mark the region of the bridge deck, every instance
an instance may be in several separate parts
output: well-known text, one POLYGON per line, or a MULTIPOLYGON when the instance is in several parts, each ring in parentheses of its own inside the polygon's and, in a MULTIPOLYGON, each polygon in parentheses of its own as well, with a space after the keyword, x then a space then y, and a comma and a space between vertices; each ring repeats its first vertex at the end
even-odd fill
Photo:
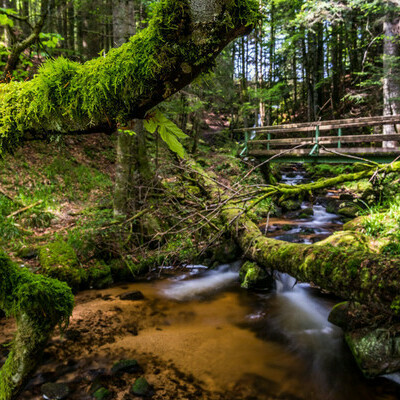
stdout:
POLYGON ((233 130, 245 133, 245 147, 241 154, 256 157, 271 159, 270 162, 329 162, 333 163, 358 162, 362 159, 373 160, 379 162, 391 162, 400 155, 400 134, 359 134, 356 130, 367 127, 400 124, 400 116, 383 116, 330 121, 322 121, 298 124, 289 124, 277 126, 270 126, 233 130), (328 132, 328 136, 320 136, 321 131, 328 132), (344 129, 351 131, 343 135, 344 129), (332 134, 335 129, 337 133, 332 134))

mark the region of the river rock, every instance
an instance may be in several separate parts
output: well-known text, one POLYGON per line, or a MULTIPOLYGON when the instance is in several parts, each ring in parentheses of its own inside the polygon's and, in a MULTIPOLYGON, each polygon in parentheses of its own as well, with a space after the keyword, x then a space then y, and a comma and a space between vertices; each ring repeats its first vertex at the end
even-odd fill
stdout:
POLYGON ((63 383, 46 383, 42 385, 41 390, 43 395, 45 399, 50 400, 62 400, 67 398, 70 393, 70 389, 69 389, 68 385, 67 385, 63 383))
POLYGON ((288 199, 280 203, 280 207, 281 206, 283 210, 290 211, 295 211, 300 209, 301 207, 302 202, 299 200, 288 199))
POLYGON ((345 333, 345 338, 359 367, 365 376, 369 378, 376 377, 380 375, 393 373, 400 370, 400 337, 396 336, 396 332, 391 332, 390 329, 380 328, 371 329, 370 327, 345 333))
POLYGON ((106 400, 111 398, 112 397, 112 393, 107 389, 103 387, 98 388, 93 394, 93 397, 97 400, 106 400))
POLYGON ((272 277, 268 272, 261 268, 254 262, 246 261, 241 268, 239 274, 239 278, 241 283, 241 287, 246 289, 267 288, 272 288, 274 284, 274 281, 272 277))
POLYGON ((314 211, 313 208, 304 208, 306 209, 302 209, 299 213, 298 218, 303 219, 309 218, 310 216, 314 215, 314 211))
POLYGON ((339 209, 338 212, 341 215, 345 217, 351 218, 355 218, 357 216, 359 209, 357 206, 351 205, 339 209))
POLYGON ((144 296, 142 292, 138 291, 131 291, 133 292, 128 292, 124 293, 119 296, 120 299, 126 301, 134 301, 143 300, 144 298, 144 296))
POLYGON ((122 360, 120 361, 115 363, 111 369, 112 374, 117 375, 115 374, 126 373, 133 373, 140 372, 143 370, 142 369, 136 360, 122 360))
POLYGON ((135 395, 144 397, 145 396, 151 396, 151 391, 152 393, 151 387, 147 381, 144 377, 139 377, 132 386, 131 389, 131 393, 135 395))

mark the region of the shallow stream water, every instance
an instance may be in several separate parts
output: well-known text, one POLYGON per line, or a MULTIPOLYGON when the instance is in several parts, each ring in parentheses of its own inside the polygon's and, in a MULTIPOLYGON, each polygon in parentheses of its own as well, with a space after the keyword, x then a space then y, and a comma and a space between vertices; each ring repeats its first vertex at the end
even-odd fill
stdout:
MULTIPOLYGON (((70 399, 90 399, 85 376, 91 371, 106 369, 121 358, 136 358, 143 367, 145 376, 155 388, 155 398, 164 399, 333 400, 400 400, 400 387, 392 380, 385 378, 366 380, 358 370, 344 341, 342 331, 327 321, 329 310, 339 300, 305 284, 298 283, 286 274, 276 274, 276 289, 272 291, 249 292, 240 288, 238 281, 240 262, 209 270, 202 266, 188 266, 164 279, 118 286, 100 291, 89 291, 78 294, 70 329, 64 337, 57 338, 50 344, 47 358, 21 399, 41 399, 40 386, 45 381, 67 382, 73 390, 70 399), (133 302, 120 300, 119 296, 124 293, 140 290, 145 299, 133 302), (193 388, 193 380, 199 384, 193 388)), ((306 227, 323 236, 330 234, 333 225, 337 230, 337 215, 327 213, 322 203, 314 206, 314 217, 305 221, 281 238, 289 241, 300 240, 308 243, 309 238, 301 236, 301 229, 306 227)), ((131 398, 124 389, 123 383, 112 381, 117 399, 131 398)), ((11 331, 12 327, 6 321, 3 332, 11 331)))

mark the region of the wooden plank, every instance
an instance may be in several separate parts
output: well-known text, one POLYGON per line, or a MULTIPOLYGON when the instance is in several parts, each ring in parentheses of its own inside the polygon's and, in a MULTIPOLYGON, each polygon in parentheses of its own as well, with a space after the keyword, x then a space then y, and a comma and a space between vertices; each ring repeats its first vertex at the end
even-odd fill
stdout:
MULTIPOLYGON (((393 149, 379 148, 350 148, 332 149, 335 153, 339 153, 345 155, 358 155, 362 157, 362 155, 375 156, 383 156, 392 155, 394 158, 398 155, 400 155, 400 147, 397 147, 393 149)), ((309 154, 311 149, 298 149, 288 152, 288 149, 262 150, 253 149, 249 151, 249 155, 256 156, 271 156, 282 153, 285 150, 287 156, 296 156, 301 157, 309 154)), ((323 156, 336 155, 322 149, 319 150, 319 155, 323 156)))
MULTIPOLYGON (((400 118, 395 122, 392 121, 383 123, 382 121, 360 122, 349 124, 351 123, 344 124, 336 123, 338 124, 319 125, 319 130, 322 131, 336 130, 340 128, 342 129, 349 128, 357 128, 377 126, 381 126, 387 124, 395 124, 400 123, 400 118)), ((302 127, 294 129, 293 128, 287 129, 277 128, 265 129, 261 129, 256 132, 258 134, 264 133, 279 134, 291 133, 295 132, 296 133, 300 133, 315 132, 316 126, 309 127, 302 127)))
POLYGON ((327 126, 335 126, 328 129, 335 129, 348 127, 377 126, 391 123, 396 124, 400 123, 400 115, 396 115, 394 116, 383 116, 367 117, 336 120, 317 121, 304 123, 287 124, 248 128, 242 128, 234 129, 233 132, 243 132, 247 131, 262 132, 272 132, 276 133, 282 131, 298 131, 299 129, 308 128, 314 131, 316 126, 324 127, 327 126))
MULTIPOLYGON (((319 144, 336 144, 340 141, 342 143, 352 143, 375 142, 396 141, 400 141, 400 134, 394 134, 388 135, 379 134, 375 135, 347 135, 339 137, 337 136, 323 136, 319 138, 319 144)), ((277 145, 290 145, 311 144, 315 144, 315 137, 308 138, 292 138, 282 139, 260 140, 250 140, 247 145, 267 145, 268 143, 272 146, 277 145)))

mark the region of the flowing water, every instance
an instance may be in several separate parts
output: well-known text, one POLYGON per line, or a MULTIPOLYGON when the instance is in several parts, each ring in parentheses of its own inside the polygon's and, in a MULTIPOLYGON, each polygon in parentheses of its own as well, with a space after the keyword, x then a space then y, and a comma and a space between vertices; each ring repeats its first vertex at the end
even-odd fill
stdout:
MULTIPOLYGON (((200 265, 188 266, 179 273, 165 279, 119 286, 104 290, 79 293, 71 324, 72 330, 82 336, 79 343, 68 341, 57 346, 52 355, 64 351, 57 361, 48 360, 29 387, 22 399, 40 399, 38 385, 58 367, 61 360, 68 358, 69 365, 77 365, 73 379, 66 375, 52 378, 74 383, 79 375, 84 376, 87 370, 109 366, 120 357, 136 357, 142 365, 147 363, 145 375, 158 391, 158 399, 175 399, 330 400, 394 400, 400 398, 399 386, 392 380, 384 379, 366 380, 358 370, 344 341, 342 331, 327 321, 329 311, 338 300, 294 279, 286 274, 276 274, 276 288, 272 291, 249 292, 240 288, 238 281, 240 262, 210 270, 200 265), (173 388, 168 389, 168 382, 179 382, 182 376, 165 378, 159 370, 164 368, 183 371, 199 382, 202 390, 189 395, 189 383, 181 384, 183 392, 175 397, 173 388), (134 303, 121 301, 119 294, 133 290, 140 290, 146 299, 134 303), (111 336, 101 340, 96 336, 96 332, 106 335, 108 329, 111 336), (150 364, 156 358, 160 368, 150 369, 150 364), (171 391, 173 396, 166 396, 171 391)), ((305 227, 323 236, 330 234, 338 216, 327 212, 321 203, 314 206, 314 216, 286 233, 285 240, 293 241, 301 235, 301 229, 305 227)), ((86 399, 76 388, 72 399, 86 399)), ((299 238, 304 242, 311 242, 307 237, 299 238)), ((286 178, 287 183, 294 182, 294 178, 286 178)), ((297 182, 304 178, 300 173, 297 182)))

